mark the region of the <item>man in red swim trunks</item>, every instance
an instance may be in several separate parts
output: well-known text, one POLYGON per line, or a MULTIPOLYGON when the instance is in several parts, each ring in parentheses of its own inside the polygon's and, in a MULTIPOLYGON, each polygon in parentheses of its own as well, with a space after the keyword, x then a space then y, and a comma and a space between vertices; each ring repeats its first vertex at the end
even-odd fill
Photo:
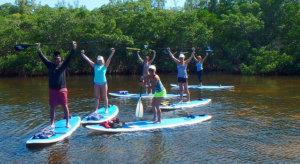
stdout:
POLYGON ((72 49, 70 53, 66 58, 64 61, 61 61, 60 53, 56 51, 53 55, 52 61, 49 61, 43 54, 40 49, 40 43, 36 43, 36 48, 39 56, 44 64, 47 66, 49 74, 49 101, 50 109, 51 123, 50 127, 54 127, 55 111, 56 106, 61 104, 64 110, 64 115, 66 119, 66 125, 69 129, 70 128, 69 119, 68 98, 67 97, 68 91, 66 87, 66 78, 65 71, 69 63, 71 58, 74 54, 77 47, 77 44, 74 40, 72 43, 72 49))

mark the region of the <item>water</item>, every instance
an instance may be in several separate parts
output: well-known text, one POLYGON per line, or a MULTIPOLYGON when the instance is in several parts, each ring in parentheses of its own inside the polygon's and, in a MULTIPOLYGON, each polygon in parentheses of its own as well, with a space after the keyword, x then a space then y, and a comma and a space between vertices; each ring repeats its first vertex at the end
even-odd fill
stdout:
MULTIPOLYGON (((163 112, 163 118, 184 116, 188 112, 194 114, 208 114, 213 116, 212 120, 200 124, 172 129, 163 129, 154 131, 110 134, 91 131, 82 127, 78 128, 70 138, 52 145, 35 148, 27 148, 25 143, 35 132, 49 124, 48 89, 47 77, 31 78, 0 78, 0 117, 1 121, 0 132, 0 159, 1 163, 119 163, 243 163, 300 163, 300 77, 290 77, 286 76, 274 77, 265 77, 213 74, 204 74, 204 84, 219 85, 234 85, 235 89, 214 91, 208 90, 190 90, 192 99, 203 97, 212 99, 212 103, 205 106, 175 112, 163 112)), ((69 91, 69 105, 71 113, 84 117, 93 111, 93 89, 91 76, 73 76, 66 79, 69 91)), ((139 92, 138 76, 108 76, 109 86, 109 91, 128 90, 132 92, 139 92)), ((134 115, 137 99, 124 99, 109 97, 109 102, 120 107, 119 117, 121 121, 133 121, 137 120, 134 115)), ((169 93, 176 92, 170 89, 169 84, 176 82, 175 75, 160 75, 163 83, 169 93)), ((56 112, 56 119, 63 117, 63 111, 60 106, 56 112)), ((196 75, 191 75, 189 81, 192 85, 197 82, 196 75)), ((143 100, 144 108, 150 105, 151 101, 143 100)), ((152 118, 151 113, 145 113, 145 119, 152 118)))

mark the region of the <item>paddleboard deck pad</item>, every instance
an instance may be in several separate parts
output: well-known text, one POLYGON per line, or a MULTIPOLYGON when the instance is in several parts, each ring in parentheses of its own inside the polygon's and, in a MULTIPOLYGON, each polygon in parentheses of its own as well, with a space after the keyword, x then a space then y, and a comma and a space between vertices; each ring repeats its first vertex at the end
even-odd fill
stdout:
POLYGON ((166 104, 160 105, 160 109, 163 110, 177 109, 184 108, 188 108, 195 107, 207 104, 211 102, 211 99, 203 99, 199 100, 193 100, 189 102, 191 103, 182 102, 184 103, 178 103, 166 104))
POLYGON ((100 108, 97 110, 97 114, 95 116, 94 112, 92 113, 88 116, 82 119, 81 123, 84 124, 94 124, 104 122, 109 120, 115 117, 119 112, 119 110, 117 106, 115 105, 112 105, 108 106, 108 112, 106 115, 105 111, 105 107, 100 108))
POLYGON ((152 121, 145 121, 129 122, 124 124, 123 127, 117 128, 105 128, 104 126, 98 125, 90 125, 86 126, 86 128, 97 131, 106 132, 116 133, 117 132, 131 132, 136 131, 151 130, 167 128, 172 128, 180 126, 185 126, 200 123, 204 121, 206 121, 212 118, 212 116, 208 115, 203 115, 199 116, 193 116, 193 118, 189 117, 170 118, 164 119, 161 120, 161 123, 155 123, 152 121))
MULTIPOLYGON (((221 86, 223 85, 216 86, 202 85, 203 86, 195 85, 188 85, 188 88, 191 89, 230 89, 235 87, 233 86, 221 86)), ((176 84, 170 84, 171 87, 175 89, 179 88, 180 87, 176 84)))
MULTIPOLYGON (((126 92, 125 93, 115 92, 113 93, 109 93, 110 96, 119 97, 135 98, 139 98, 140 96, 140 94, 134 94, 126 92)), ((167 94, 165 98, 176 98, 180 96, 180 94, 178 93, 170 93, 172 94, 167 94)), ((153 98, 154 94, 141 94, 141 97, 144 98, 153 98)), ((186 96, 186 94, 183 95, 186 96)))
POLYGON ((48 127, 43 129, 39 131, 26 142, 27 145, 40 144, 49 144, 57 142, 62 140, 71 135, 80 125, 80 117, 78 116, 72 116, 69 120, 69 124, 72 126, 69 128, 66 127, 66 119, 64 119, 60 120, 55 123, 55 128, 52 129, 54 130, 49 130, 50 128, 48 127))

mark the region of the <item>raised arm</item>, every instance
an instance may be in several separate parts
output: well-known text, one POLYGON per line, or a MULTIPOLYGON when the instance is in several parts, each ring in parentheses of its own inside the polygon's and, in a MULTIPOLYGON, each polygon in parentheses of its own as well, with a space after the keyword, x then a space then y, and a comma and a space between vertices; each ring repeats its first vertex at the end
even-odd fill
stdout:
POLYGON ((153 56, 151 60, 150 59, 150 64, 153 62, 156 56, 156 51, 155 50, 151 51, 153 52, 153 56))
POLYGON ((178 64, 180 61, 174 57, 175 56, 171 53, 170 48, 167 48, 167 50, 169 53, 169 55, 176 64, 178 64))
POLYGON ((113 48, 111 48, 111 53, 105 64, 105 66, 107 69, 110 63, 111 59, 113 56, 115 52, 115 49, 113 48))
POLYGON ((41 44, 40 43, 36 43, 36 48, 39 56, 44 64, 48 67, 51 63, 43 54, 41 50, 40 51, 40 46, 41 44))
POLYGON ((83 50, 81 50, 81 55, 94 69, 95 63, 91 60, 85 55, 85 51, 83 50))
POLYGON ((137 51, 137 54, 138 58, 142 64, 144 62, 142 58, 140 57, 139 52, 141 51, 137 51))
POLYGON ((72 41, 72 49, 70 53, 66 58, 63 63, 63 65, 66 65, 64 66, 68 65, 71 59, 71 58, 75 53, 75 51, 77 47, 77 43, 74 41, 72 41))
POLYGON ((206 52, 206 56, 203 58, 202 63, 202 65, 205 61, 209 54, 210 53, 206 52))
POLYGON ((199 61, 195 55, 193 57, 196 62, 200 62, 199 61))
POLYGON ((193 47, 192 49, 193 51, 191 56, 187 59, 185 63, 187 64, 185 65, 189 64, 189 63, 193 58, 195 54, 195 48, 193 47))

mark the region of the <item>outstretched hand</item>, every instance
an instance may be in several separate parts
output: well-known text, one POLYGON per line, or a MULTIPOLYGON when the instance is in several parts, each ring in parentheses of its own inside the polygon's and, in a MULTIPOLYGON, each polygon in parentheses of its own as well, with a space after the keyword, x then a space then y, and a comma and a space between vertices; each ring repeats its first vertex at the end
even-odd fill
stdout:
POLYGON ((112 48, 110 49, 112 53, 115 53, 115 48, 112 48))
POLYGON ((41 43, 36 43, 36 48, 39 52, 40 48, 41 43))
POLYGON ((76 41, 72 41, 72 46, 74 50, 77 48, 77 44, 76 41))
POLYGON ((84 55, 85 54, 85 50, 81 50, 81 55, 84 55))

